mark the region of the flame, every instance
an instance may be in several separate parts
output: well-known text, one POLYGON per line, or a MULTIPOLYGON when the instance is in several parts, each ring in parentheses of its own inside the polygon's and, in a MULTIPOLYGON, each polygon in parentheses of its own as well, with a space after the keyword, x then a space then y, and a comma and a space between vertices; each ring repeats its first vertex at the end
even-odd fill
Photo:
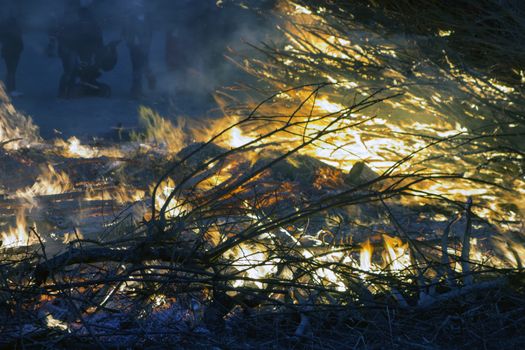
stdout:
POLYGON ((345 107, 344 106, 337 103, 332 102, 326 97, 322 97, 316 101, 316 107, 320 108, 324 111, 328 112, 329 113, 336 113, 345 109, 345 107))
POLYGON ((234 261, 232 266, 236 268, 241 274, 243 276, 253 280, 254 281, 247 281, 243 279, 238 279, 233 282, 233 287, 239 287, 244 286, 248 283, 253 283, 256 287, 261 289, 264 288, 264 283, 260 282, 259 280, 267 277, 277 271, 277 265, 268 259, 267 254, 262 250, 255 247, 250 247, 246 244, 242 244, 234 249, 235 250, 225 253, 231 255, 234 261))
POLYGON ((66 141, 59 139, 55 140, 54 144, 61 150, 61 155, 67 158, 80 158, 89 159, 101 157, 113 157, 117 158, 123 156, 123 152, 117 148, 113 147, 106 148, 102 148, 83 145, 79 139, 73 136, 66 141))
POLYGON ((32 144, 41 142, 41 140, 38 127, 34 124, 31 118, 20 113, 13 106, 3 87, 0 87, 0 149, 4 148, 8 150, 16 150, 22 147, 26 147, 32 144), (10 141, 11 140, 16 140, 12 142, 9 142, 2 146, 2 142, 10 141))
POLYGON ((54 318, 53 315, 49 314, 46 317, 46 324, 48 328, 57 329, 63 331, 65 331, 69 329, 69 327, 67 323, 58 319, 54 318))
MULTIPOLYGON (((468 129, 439 110, 435 104, 452 104, 455 96, 435 92, 428 96, 408 90, 401 101, 386 101, 385 120, 353 112, 333 127, 339 131, 327 134, 301 150, 301 154, 316 158, 336 168, 319 169, 312 186, 318 190, 326 189, 330 183, 333 190, 344 187, 342 171, 349 171, 358 162, 362 162, 374 172, 391 167, 399 160, 428 145, 427 139, 446 138, 469 133, 468 129), (400 113, 402 117, 390 115, 400 113)), ((307 48, 295 37, 288 35, 292 45, 286 46, 285 51, 322 53, 329 59, 354 60, 360 63, 388 67, 387 57, 396 58, 396 50, 386 46, 380 49, 381 57, 377 57, 354 39, 348 40, 330 34, 318 37, 306 34, 303 40, 311 42, 313 47, 307 48)), ((227 252, 239 276, 233 283, 234 288, 252 284, 259 288, 264 288, 263 279, 276 273, 280 262, 272 259, 267 246, 243 244, 227 252)), ((135 139, 160 146, 170 153, 176 153, 184 147, 187 139, 183 123, 174 124, 149 108, 140 107, 140 120, 145 129, 144 134, 134 134, 135 139)), ((473 208, 479 216, 489 217, 498 210, 493 190, 489 185, 479 184, 473 185, 465 181, 440 181, 428 180, 415 185, 416 189, 462 201, 467 197, 478 196, 490 201, 486 208, 473 208)), ((34 203, 35 196, 65 193, 74 188, 67 174, 47 165, 32 186, 16 192, 16 196, 34 203)), ((316 257, 313 249, 301 249, 302 257, 315 265, 333 266, 335 262, 358 268, 363 272, 378 271, 377 266, 372 263, 373 247, 368 239, 361 246, 358 262, 343 253, 331 252, 316 257)), ((430 175, 450 171, 462 172, 471 168, 469 162, 452 153, 450 149, 435 147, 413 157, 430 175), (423 163, 424 158, 431 156, 435 158, 435 164, 423 163), (450 154, 448 163, 438 160, 450 154)), ((288 150, 291 144, 303 141, 328 127, 327 120, 313 118, 290 132, 275 133, 269 140, 278 151, 288 150)), ((406 272, 411 263, 409 244, 384 234, 383 262, 389 270, 397 273, 406 272)), ((146 192, 122 185, 108 190, 88 189, 85 200, 111 200, 121 204, 142 201, 146 192)), ((337 94, 320 92, 314 103, 297 113, 299 121, 305 110, 313 113, 336 114, 347 107, 337 94)), ((93 158, 107 155, 109 151, 81 144, 79 139, 72 137, 66 141, 60 140, 55 144, 63 149, 63 156, 75 158, 93 158)), ((24 208, 16 214, 16 226, 2 234, 4 247, 26 245, 29 238, 24 208)), ((236 159, 221 165, 220 169, 197 186, 197 191, 209 190, 231 179, 244 159, 236 159)), ((254 130, 249 128, 234 126, 215 143, 222 147, 237 148, 254 141, 254 130)), ((347 291, 346 278, 330 267, 313 268, 309 277, 317 283, 330 285, 339 291, 347 291)), ((206 126, 192 129, 192 136, 198 141, 206 141, 227 125, 240 121, 236 115, 226 113, 225 117, 206 126)), ((295 101, 306 97, 304 92, 290 92, 279 95, 280 102, 270 115, 286 120, 295 101)), ((517 266, 521 265, 525 251, 522 244, 506 241, 501 248, 509 262, 517 266)), ((161 183, 154 199, 155 208, 160 211, 176 187, 175 181, 169 178, 161 183)), ((191 208, 184 200, 183 194, 178 194, 167 204, 166 215, 169 219, 182 215, 191 208)), ((203 235, 214 247, 221 243, 226 236, 213 224, 203 235)), ((20 126, 13 127, 0 118, 0 139, 20 134, 20 126)), ((471 259, 482 261, 483 251, 474 237, 471 244, 471 259)), ((394 85, 405 82, 403 74, 385 68, 385 78, 393 79, 394 85)), ((272 194, 271 198, 246 207, 259 209, 282 197, 272 194)), ((285 181, 277 192, 294 193, 294 187, 285 181)), ((496 89, 510 94, 513 90, 497 82, 490 82, 496 89)), ((307 8, 296 7, 296 15, 314 16, 307 8)), ((353 81, 339 84, 346 89, 356 89, 360 84, 353 81)), ((421 199, 402 199, 402 204, 422 205, 421 199)), ((525 193, 524 181, 516 180, 517 193, 525 193)), ((335 82, 343 80, 335 74, 323 75, 328 81, 335 82)), ((159 294, 153 305, 161 307, 165 302, 165 297, 159 294)), ((419 171, 409 164, 399 168, 403 171, 419 171)), ((287 233, 296 246, 301 247, 301 241, 287 233)), ((65 235, 64 243, 70 242, 77 236, 65 235)), ((480 107, 474 103, 468 107, 477 113, 480 107)), ((523 204, 509 199, 507 202, 523 208, 523 204)), ((519 214, 507 212, 507 217, 516 219, 519 214)), ((287 60, 286 65, 293 67, 295 60, 287 60)), ((292 267, 287 267, 291 279, 294 275, 292 267)), ((51 326, 56 327, 55 320, 50 319, 51 326)), ((115 150, 115 156, 125 151, 115 150)), ((252 218, 247 214, 250 219, 259 220, 255 214, 252 218)), ((215 163, 208 168, 214 171, 215 163)), ((265 124, 259 129, 264 132, 265 124)), ((464 77, 467 81, 474 78, 464 77)))
POLYGON ((16 191, 15 196, 27 200, 32 206, 36 206, 36 201, 35 197, 40 196, 61 194, 69 191, 73 189, 73 186, 68 175, 64 172, 57 172, 51 164, 41 167, 41 173, 37 178, 35 182, 32 186, 16 191))
POLYGON ((397 237, 391 237, 383 233, 383 238, 385 246, 385 251, 383 255, 384 262, 388 266, 391 271, 395 272, 399 272, 404 270, 411 265, 410 258, 410 253, 408 243, 403 244, 402 240, 397 237))
POLYGON ((99 191, 95 189, 88 189, 86 193, 85 199, 88 201, 99 201, 97 200, 106 201, 111 200, 119 204, 133 203, 141 201, 146 197, 146 192, 142 190, 128 187, 128 186, 121 185, 109 190, 105 190, 99 191))
POLYGON ((185 141, 187 136, 183 129, 185 123, 183 119, 178 119, 178 126, 176 126, 171 122, 169 120, 165 119, 152 109, 144 106, 139 107, 139 122, 144 129, 144 133, 136 133, 132 134, 132 138, 139 141, 143 141, 156 144, 164 148, 170 153, 174 153, 178 152, 186 145, 185 141))
MULTIPOLYGON (((316 269, 315 274, 318 278, 316 278, 318 283, 326 284, 322 282, 328 282, 328 284, 334 287, 338 291, 343 292, 347 290, 346 281, 340 274, 336 272, 332 269, 323 267, 323 268, 316 269)), ((342 252, 332 252, 328 254, 319 256, 314 256, 306 250, 303 254, 306 258, 311 258, 317 263, 327 263, 336 262, 347 265, 353 265, 354 262, 349 256, 342 252)))
POLYGON ((334 285, 336 290, 342 292, 346 291, 348 289, 340 275, 336 273, 332 270, 327 268, 321 268, 316 270, 316 272, 317 276, 326 281, 334 285))
MULTIPOLYGON (((168 178, 161 183, 157 191, 156 196, 154 200, 156 210, 160 211, 167 201, 170 194, 174 191, 176 186, 174 181, 170 178, 168 178)), ((173 197, 169 203, 166 209, 166 218, 173 218, 182 215, 190 209, 189 205, 182 203, 177 197, 173 197)), ((150 186, 150 191, 153 192, 154 185, 150 186)))
POLYGON ((372 261, 373 247, 368 239, 366 242, 361 245, 360 256, 360 269, 363 271, 370 272, 372 268, 372 261))
POLYGON ((98 154, 95 149, 82 145, 79 139, 75 137, 71 137, 66 142, 60 139, 55 141, 55 146, 63 148, 63 156, 70 158, 94 158, 98 156, 98 154))
POLYGON ((72 137, 67 140, 67 153, 68 157, 92 158, 98 157, 98 151, 95 149, 81 144, 80 140, 76 137, 72 137))
POLYGON ((81 229, 75 228, 73 232, 68 232, 64 234, 62 241, 63 244, 69 244, 77 240, 81 240, 84 239, 84 236, 80 230, 81 229))
MULTIPOLYGON (((492 157, 499 157, 496 151, 479 152, 479 145, 463 145, 464 149, 459 155, 456 148, 439 145, 428 148, 429 140, 465 137, 473 132, 466 126, 484 119, 493 113, 477 101, 477 97, 500 102, 508 101, 505 106, 512 106, 511 98, 519 93, 505 84, 493 79, 487 81, 460 70, 447 58, 449 73, 423 63, 408 68, 397 54, 416 49, 411 42, 383 36, 365 27, 355 31, 339 31, 326 20, 331 16, 319 16, 322 11, 313 12, 292 2, 282 2, 279 9, 290 20, 282 24, 282 31, 288 41, 275 47, 278 63, 269 65, 255 60, 243 65, 248 72, 282 89, 290 82, 280 74, 282 69, 296 82, 315 76, 336 84, 327 91, 320 91, 313 100, 315 105, 306 106, 302 112, 336 113, 347 106, 345 96, 351 94, 367 96, 367 88, 372 85, 400 87, 403 97, 386 101, 370 114, 383 116, 354 127, 330 134, 300 151, 344 171, 349 171, 356 162, 363 161, 373 170, 380 173, 411 154, 412 160, 398 167, 399 172, 416 172, 423 168, 430 174, 461 174, 487 177, 486 170, 466 174, 466 170, 492 157), (391 67, 373 76, 368 74, 379 66, 391 67), (437 79, 447 85, 439 91, 433 83, 437 79), (357 69, 342 69, 341 65, 357 69), (425 81, 431 84, 424 88, 425 81)), ((505 209, 506 203, 519 201, 518 196, 497 192, 497 201, 488 197, 497 190, 491 185, 442 178, 437 181, 425 181, 413 186, 416 190, 428 192, 451 200, 462 201, 469 196, 477 196, 487 208, 475 208, 476 214, 494 223, 503 220, 511 221, 514 214, 505 209)), ((269 115, 290 115, 292 107, 305 100, 311 90, 280 93, 279 100, 263 112, 269 115)), ((296 134, 311 135, 327 126, 322 119, 310 123, 296 134)), ((515 185, 509 185, 510 176, 494 172, 492 178, 510 188, 525 189, 525 180, 515 185)), ((284 148, 292 142, 290 134, 274 135, 273 141, 284 148)), ((341 128, 368 117, 353 114, 336 127, 341 128)), ((421 205, 420 197, 409 199, 403 198, 403 204, 421 205)), ((440 35, 451 34, 441 30, 440 35)))
POLYGON ((500 237, 494 240, 494 244, 497 249, 504 257, 506 261, 512 268, 516 268, 523 269, 525 266, 525 237, 521 234, 516 237, 500 237))
POLYGON ((239 127, 235 127, 230 130, 230 138, 229 143, 230 147, 235 148, 240 147, 253 141, 255 139, 250 137, 243 135, 242 131, 239 127))
POLYGON ((25 210, 26 209, 22 208, 17 211, 16 216, 16 226, 10 229, 6 232, 1 234, 1 247, 14 248, 27 245, 30 242, 25 214, 25 210))

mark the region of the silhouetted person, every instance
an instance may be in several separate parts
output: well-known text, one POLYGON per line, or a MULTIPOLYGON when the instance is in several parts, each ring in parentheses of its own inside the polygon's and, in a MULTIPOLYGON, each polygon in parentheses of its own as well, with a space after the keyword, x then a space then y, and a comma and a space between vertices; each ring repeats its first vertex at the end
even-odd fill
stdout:
POLYGON ((153 33, 151 19, 146 13, 144 6, 141 1, 136 1, 132 10, 128 14, 124 24, 123 33, 123 37, 127 44, 129 50, 132 67, 132 80, 131 95, 135 98, 139 98, 143 96, 143 83, 146 78, 150 89, 154 89, 156 84, 156 79, 151 70, 149 62, 149 55, 153 33))
POLYGON ((103 47, 103 36, 101 28, 88 7, 81 7, 79 10, 79 19, 75 29, 75 38, 74 49, 78 56, 82 64, 94 64, 96 55, 103 47))
POLYGON ((24 46, 21 29, 17 20, 14 16, 11 16, 0 23, 0 41, 2 45, 1 54, 6 66, 6 77, 5 81, 7 92, 13 96, 18 96, 21 94, 16 91, 16 75, 17 69, 24 46))
POLYGON ((56 42, 57 50, 58 55, 62 63, 62 67, 63 71, 60 78, 58 96, 62 98, 69 98, 74 87, 78 62, 75 52, 75 44, 76 38, 75 34, 78 21, 78 6, 71 1, 66 3, 62 18, 53 25, 49 32, 50 40, 49 51, 52 52, 53 42, 56 42))
POLYGON ((74 5, 70 5, 66 10, 62 19, 56 29, 56 36, 58 44, 58 54, 62 62, 63 70, 59 85, 59 97, 67 98, 72 97, 75 93, 77 79, 86 80, 91 82, 96 80, 100 75, 96 65, 96 54, 104 49, 102 31, 87 5, 78 7, 74 5))

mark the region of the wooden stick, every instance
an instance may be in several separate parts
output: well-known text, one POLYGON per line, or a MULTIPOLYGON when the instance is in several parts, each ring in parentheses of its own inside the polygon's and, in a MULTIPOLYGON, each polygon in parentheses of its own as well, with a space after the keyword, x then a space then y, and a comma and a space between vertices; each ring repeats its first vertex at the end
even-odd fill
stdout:
POLYGON ((461 257, 461 262, 463 277, 463 281, 465 285, 469 285, 473 283, 473 277, 470 270, 470 242, 472 223, 472 219, 471 210, 473 201, 469 196, 465 210, 466 222, 465 231, 463 237, 461 257))

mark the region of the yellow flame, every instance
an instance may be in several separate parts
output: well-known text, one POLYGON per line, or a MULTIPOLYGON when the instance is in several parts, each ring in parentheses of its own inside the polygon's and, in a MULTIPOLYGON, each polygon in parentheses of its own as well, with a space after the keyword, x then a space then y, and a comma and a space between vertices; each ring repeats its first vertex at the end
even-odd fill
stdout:
POLYGON ((494 240, 494 244, 497 249, 503 254, 508 264, 513 268, 525 268, 525 241, 524 237, 519 237, 519 240, 515 240, 510 237, 505 237, 501 239, 494 240))
POLYGON ((235 148, 245 145, 254 140, 255 139, 244 135, 243 135, 242 131, 239 127, 235 127, 230 130, 230 138, 229 143, 230 147, 235 148))
POLYGON ((264 288, 264 283, 260 282, 259 280, 267 277, 277 271, 277 265, 268 259, 267 254, 262 250, 256 250, 256 247, 250 247, 245 244, 243 244, 226 254, 231 254, 234 261, 232 265, 244 276, 253 280, 248 282, 242 279, 235 280, 233 283, 234 288, 244 286, 248 283, 253 283, 256 287, 261 289, 264 288))
POLYGON ((99 200, 103 201, 114 200, 117 204, 134 203, 143 200, 146 196, 146 192, 142 190, 128 187, 123 185, 110 189, 112 190, 105 190, 99 191, 95 189, 89 189, 87 190, 85 199, 88 201, 95 201, 99 200))
POLYGON ((15 150, 41 141, 38 127, 33 122, 31 118, 22 114, 17 111, 6 94, 4 88, 0 86, 0 143, 12 140, 16 140, 3 145, 3 148, 10 150, 15 150))
POLYGON ((16 216, 16 226, 10 229, 6 232, 1 234, 2 247, 13 248, 17 247, 24 246, 30 243, 29 238, 27 224, 25 214, 25 210, 26 209, 22 208, 17 211, 16 216))
MULTIPOLYGON (((161 183, 157 191, 156 196, 154 200, 156 210, 159 211, 162 209, 168 199, 168 198, 175 188, 175 182, 171 178, 167 178, 166 180, 161 183)), ((175 197, 170 200, 170 201, 166 209, 166 217, 171 218, 179 216, 186 212, 190 209, 189 205, 183 203, 175 197)), ((150 186, 150 191, 153 192, 154 185, 150 186)))
POLYGON ((36 205, 36 201, 35 197, 40 196, 61 194, 69 191, 73 189, 73 186, 68 175, 64 172, 57 172, 51 164, 41 167, 41 173, 37 178, 35 182, 32 186, 16 191, 15 196, 26 200, 34 206, 36 205))
MULTIPOLYGON (((328 282, 328 285, 334 286, 337 291, 343 292, 347 290, 346 281, 343 276, 332 269, 323 267, 323 268, 316 269, 315 274, 317 275, 316 282, 320 283, 325 284, 324 282, 328 282)), ((354 263, 354 262, 349 256, 342 252, 333 252, 323 255, 317 256, 313 256, 310 254, 303 254, 306 258, 310 257, 314 259, 317 263, 326 263, 335 262, 350 265, 354 263)))
POLYGON ((372 261, 373 247, 368 239, 366 242, 361 245, 360 256, 360 269, 367 272, 371 271, 372 265, 372 261))
POLYGON ((46 324, 48 328, 58 329, 64 331, 68 330, 69 328, 68 324, 65 322, 55 318, 50 314, 48 314, 46 318, 46 324))
POLYGON ((144 106, 139 107, 139 121, 145 130, 141 135, 136 133, 132 135, 134 139, 147 142, 154 143, 165 148, 168 152, 173 153, 179 152, 185 145, 186 134, 183 130, 184 124, 184 120, 180 119, 178 121, 178 126, 173 125, 169 120, 165 119, 152 109, 144 106))
POLYGON ((385 252, 383 256, 384 261, 391 271, 398 272, 404 270, 411 265, 410 260, 410 253, 408 243, 403 244, 402 240, 397 237, 391 237, 383 233, 383 238, 385 246, 385 252))
POLYGON ((327 97, 322 97, 316 101, 316 106, 329 113, 336 113, 340 111, 345 109, 346 108, 342 105, 329 101, 327 97))
POLYGON ((123 157, 123 152, 115 147, 102 148, 83 145, 79 139, 73 136, 66 141, 59 139, 55 140, 54 145, 60 149, 61 153, 64 157, 71 158, 79 158, 90 159, 100 157, 123 157))

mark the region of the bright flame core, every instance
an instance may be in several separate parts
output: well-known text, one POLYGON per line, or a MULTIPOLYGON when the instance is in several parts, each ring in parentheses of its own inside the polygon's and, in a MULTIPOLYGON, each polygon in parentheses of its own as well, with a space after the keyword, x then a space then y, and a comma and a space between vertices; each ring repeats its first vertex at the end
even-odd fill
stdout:
POLYGON ((10 229, 6 232, 1 234, 1 247, 14 248, 27 245, 30 243, 27 224, 25 214, 25 209, 22 208, 17 211, 16 216, 16 226, 10 229))
POLYGON ((360 258, 360 269, 367 272, 371 271, 372 267, 372 260, 373 248, 369 240, 366 241, 366 242, 361 245, 360 258))

